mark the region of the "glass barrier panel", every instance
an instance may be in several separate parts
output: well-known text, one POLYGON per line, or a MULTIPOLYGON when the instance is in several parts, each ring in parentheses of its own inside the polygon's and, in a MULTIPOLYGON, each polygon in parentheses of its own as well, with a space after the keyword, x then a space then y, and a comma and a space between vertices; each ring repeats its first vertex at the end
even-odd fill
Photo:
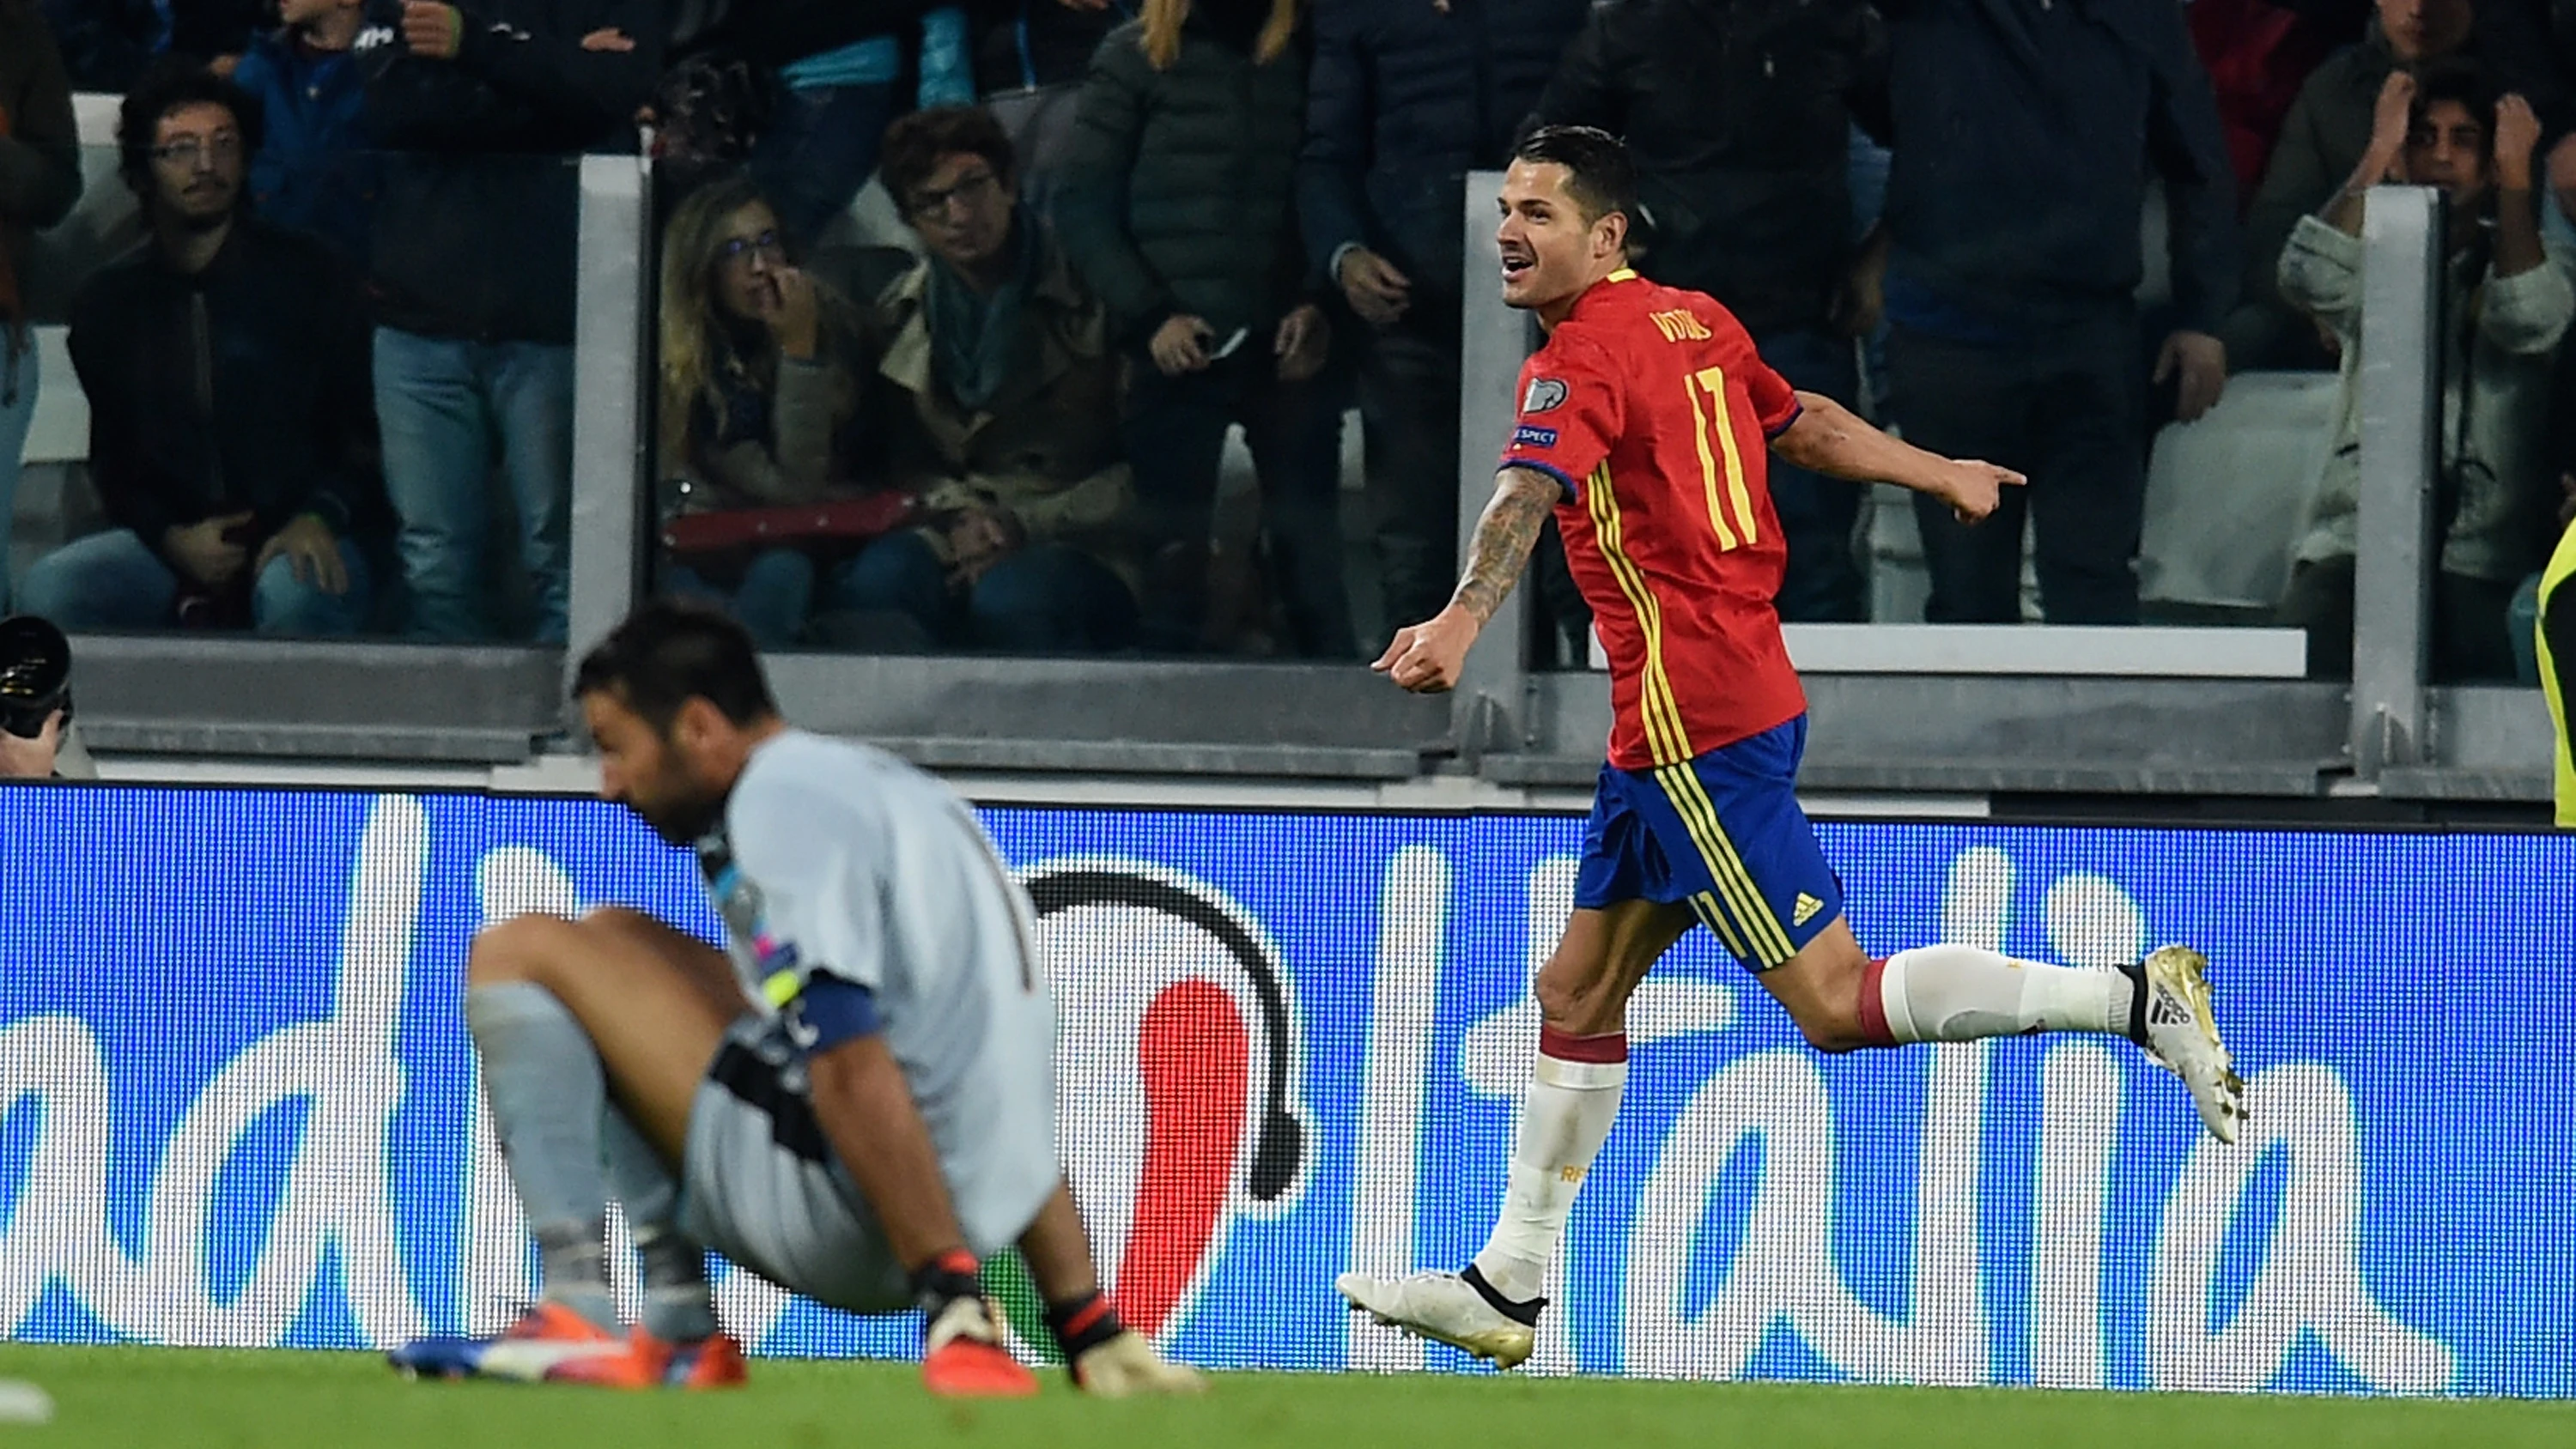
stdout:
POLYGON ((15 360, 10 417, 24 430, 0 516, 12 518, 6 580, 16 609, 44 615, 75 634, 181 631, 278 637, 406 639, 445 644, 560 642, 569 552, 579 156, 345 150, 291 155, 247 151, 242 129, 213 106, 170 112, 129 175, 112 145, 80 149, 81 196, 67 218, 32 238, 26 264, 27 337, 15 360))
MULTIPOLYGON (((1420 502, 1373 488, 1362 464, 1358 387, 1367 349, 1355 320, 1307 306, 1294 286, 1163 347, 1112 315, 1084 263, 1028 195, 1046 189, 1042 171, 1013 191, 983 159, 951 159, 898 200, 874 180, 848 209, 800 226, 799 201, 741 177, 660 175, 653 368, 651 591, 720 599, 770 647, 886 653, 1112 656, 1354 663, 1375 653, 1390 626, 1384 561, 1405 556, 1397 513, 1420 502)), ((1434 504, 1421 528, 1446 539, 1453 489, 1437 467, 1401 484, 1434 504)), ((1454 402, 1421 407, 1414 429, 1436 459, 1454 436, 1454 402)), ((1446 598, 1450 553, 1444 541, 1431 567, 1446 598)))

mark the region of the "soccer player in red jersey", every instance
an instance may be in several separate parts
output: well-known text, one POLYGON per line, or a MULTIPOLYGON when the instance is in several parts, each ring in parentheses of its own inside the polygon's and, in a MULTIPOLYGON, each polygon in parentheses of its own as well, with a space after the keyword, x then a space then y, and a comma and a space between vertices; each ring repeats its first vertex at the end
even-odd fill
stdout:
POLYGON ((1805 702, 1772 606, 1786 554, 1764 474, 1768 452, 1817 472, 1927 491, 1973 523, 2023 478, 1999 466, 1939 457, 1880 433, 1826 397, 1796 392, 1764 363, 1740 324, 1712 298, 1646 281, 1626 265, 1635 176, 1622 144, 1596 129, 1551 126, 1529 136, 1506 173, 1498 238, 1506 302, 1537 314, 1548 340, 1523 368, 1520 414, 1453 601, 1434 619, 1401 630, 1375 668, 1417 693, 1451 689, 1478 633, 1517 579, 1551 507, 1609 657, 1616 722, 1585 837, 1571 921, 1534 983, 1543 1025, 1495 1229, 1467 1269, 1380 1279, 1345 1273, 1336 1285, 1356 1310, 1511 1368, 1531 1353, 1545 1273, 1582 1180, 1609 1132, 1624 1087, 1626 1002, 1649 969, 1694 923, 1704 924, 1788 1012, 1812 1046, 1828 1052, 2059 1030, 2124 1035, 2185 1079, 2206 1129, 2231 1142, 2243 1117, 2243 1090, 2213 1018, 2202 956, 2172 945, 2117 971, 2072 969, 1947 943, 1869 958, 1843 918, 1841 890, 1793 794, 1806 731, 1805 702))

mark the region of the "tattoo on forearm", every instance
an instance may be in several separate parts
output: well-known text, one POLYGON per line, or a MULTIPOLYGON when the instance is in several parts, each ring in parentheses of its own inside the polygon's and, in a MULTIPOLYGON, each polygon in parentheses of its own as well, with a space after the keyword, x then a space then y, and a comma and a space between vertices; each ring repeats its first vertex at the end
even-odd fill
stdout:
POLYGON ((1505 469, 1495 493, 1484 509, 1470 543, 1468 559, 1451 602, 1482 623, 1489 622, 1524 570, 1557 491, 1554 481, 1527 469, 1505 469))

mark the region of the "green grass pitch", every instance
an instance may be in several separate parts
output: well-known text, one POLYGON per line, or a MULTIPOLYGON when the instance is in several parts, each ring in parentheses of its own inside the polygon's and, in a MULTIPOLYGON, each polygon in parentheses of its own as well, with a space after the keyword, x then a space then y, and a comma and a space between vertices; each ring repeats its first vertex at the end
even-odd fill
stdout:
POLYGON ((2498 1401, 2413 1401, 1672 1383, 1575 1379, 1237 1373, 1216 1375, 1212 1393, 1194 1401, 1092 1403, 1052 1376, 1037 1400, 959 1405, 925 1397, 908 1365, 757 1361, 748 1390, 694 1395, 398 1380, 372 1355, 293 1352, 0 1345, 0 1376, 37 1383, 55 1400, 49 1425, 0 1425, 0 1449, 352 1447, 416 1449, 737 1449, 1028 1444, 1046 1449, 1268 1449, 1272 1446, 1629 1449, 1644 1445, 1795 1446, 2015 1449, 2140 1445, 2153 1449, 2464 1445, 2487 1449, 2576 1444, 2576 1405, 2498 1401))

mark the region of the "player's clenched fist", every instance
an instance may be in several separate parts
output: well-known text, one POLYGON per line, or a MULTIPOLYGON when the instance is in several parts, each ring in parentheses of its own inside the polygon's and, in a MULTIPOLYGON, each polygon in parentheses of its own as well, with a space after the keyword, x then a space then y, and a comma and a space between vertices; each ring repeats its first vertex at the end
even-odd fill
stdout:
POLYGON ((1977 460, 1950 460, 1947 478, 1940 494, 1962 523, 1977 523, 1991 515, 2000 504, 2001 488, 2024 486, 2027 481, 2025 476, 2013 470, 1977 460))
POLYGON ((1416 693, 1439 693, 1454 688, 1462 672, 1464 661, 1481 628, 1475 618, 1454 603, 1428 622, 1399 629, 1384 654, 1371 666, 1375 671, 1387 674, 1397 685, 1416 693))

